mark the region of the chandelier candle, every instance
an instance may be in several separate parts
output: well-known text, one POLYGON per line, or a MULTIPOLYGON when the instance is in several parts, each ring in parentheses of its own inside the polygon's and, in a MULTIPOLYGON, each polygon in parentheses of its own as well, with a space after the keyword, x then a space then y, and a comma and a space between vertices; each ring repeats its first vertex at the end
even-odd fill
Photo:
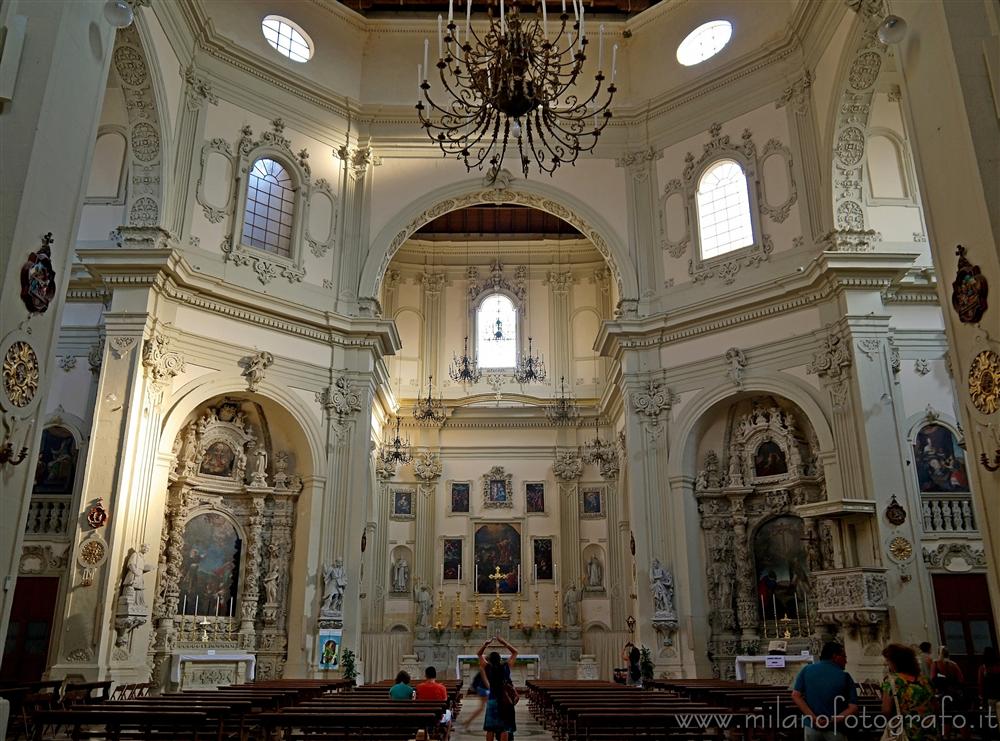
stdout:
POLYGON ((449 0, 448 19, 438 16, 438 79, 431 81, 427 38, 424 47, 424 63, 419 72, 421 96, 416 106, 422 127, 445 155, 459 158, 468 170, 486 168, 492 181, 502 169, 509 148, 514 149, 525 177, 533 166, 551 175, 561 165, 575 163, 581 153, 592 152, 612 116, 610 106, 616 90, 613 80, 609 83, 603 69, 603 27, 600 32, 596 75, 591 90, 584 90, 582 75, 590 42, 586 32, 585 9, 581 0, 573 0, 573 16, 567 14, 564 0, 557 27, 549 28, 546 4, 526 6, 523 0, 490 0, 484 29, 471 26, 471 2, 466 7, 466 35, 460 39, 454 16, 453 0, 449 0))

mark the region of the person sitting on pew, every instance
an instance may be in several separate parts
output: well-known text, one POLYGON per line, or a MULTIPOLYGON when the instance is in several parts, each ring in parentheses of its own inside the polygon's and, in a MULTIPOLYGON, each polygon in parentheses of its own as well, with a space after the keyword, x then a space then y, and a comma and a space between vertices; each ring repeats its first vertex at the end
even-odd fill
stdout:
POLYGON ((412 700, 416 697, 416 692, 410 684, 410 675, 405 671, 400 671, 397 675, 394 685, 390 688, 389 693, 391 699, 396 700, 412 700))
POLYGON ((448 695, 447 688, 442 684, 436 680, 436 669, 433 665, 425 668, 425 680, 416 685, 416 700, 437 700, 444 701, 448 699, 448 695))
POLYGON ((823 646, 819 662, 807 665, 798 673, 793 686, 792 699, 804 715, 804 741, 846 741, 846 737, 838 726, 846 717, 858 712, 857 695, 854 679, 844 669, 847 659, 844 647, 836 642, 828 642, 823 646))

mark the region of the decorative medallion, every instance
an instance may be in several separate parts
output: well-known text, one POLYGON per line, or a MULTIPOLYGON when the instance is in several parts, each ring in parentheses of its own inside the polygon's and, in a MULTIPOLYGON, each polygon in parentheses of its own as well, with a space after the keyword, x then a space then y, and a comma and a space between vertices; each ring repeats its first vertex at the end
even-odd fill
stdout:
POLYGON ((95 566, 100 564, 104 559, 106 555, 106 545, 102 539, 96 538, 91 538, 81 547, 79 559, 82 563, 88 566, 95 566))
POLYGON ((966 257, 966 249, 961 245, 957 245, 956 252, 959 258, 956 277, 952 284, 952 304, 960 319, 964 323, 975 323, 979 321, 987 309, 988 284, 978 265, 973 265, 966 257))
POLYGON ((905 522, 907 515, 906 511, 899 503, 895 495, 892 495, 890 502, 885 511, 886 519, 894 526, 900 526, 905 522))
POLYGON ((88 510, 86 517, 88 522, 92 528, 96 529, 106 525, 108 518, 108 514, 104 506, 102 498, 99 498, 95 504, 88 510))
POLYGON ((44 313, 54 297, 56 289, 55 272, 51 262, 51 245, 53 241, 51 231, 42 237, 42 245, 37 252, 30 252, 21 270, 21 299, 30 313, 44 313))
MULTIPOLYGON (((1000 406, 1000 354, 991 350, 981 351, 975 358, 969 372, 969 393, 974 406, 981 412, 985 414, 995 413, 1000 406)), ((6 364, 5 366, 5 383, 6 381, 6 364)))
POLYGON ((843 164, 848 167, 852 167, 858 164, 862 159, 864 155, 865 137, 864 132, 858 126, 850 126, 841 131, 835 150, 838 157, 843 164))
POLYGON ((16 407, 22 408, 31 403, 37 393, 40 375, 38 358, 34 350, 26 341, 15 341, 8 349, 3 359, 3 385, 7 396, 16 407))
POLYGON ((913 550, 912 545, 907 539, 901 536, 894 537, 889 545, 890 554, 898 561, 908 561, 912 555, 913 550))

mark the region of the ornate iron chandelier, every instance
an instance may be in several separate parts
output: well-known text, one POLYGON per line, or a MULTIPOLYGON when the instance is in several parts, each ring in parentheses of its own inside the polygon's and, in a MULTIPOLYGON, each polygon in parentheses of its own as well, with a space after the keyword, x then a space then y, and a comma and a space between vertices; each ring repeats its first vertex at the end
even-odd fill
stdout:
POLYGON ((574 398, 566 391, 565 384, 565 379, 563 375, 560 380, 560 390, 550 403, 545 406, 545 412, 546 416, 551 423, 555 425, 563 425, 573 423, 580 415, 579 409, 574 398))
POLYGON ((523 384, 533 382, 542 382, 546 377, 546 372, 544 362, 540 355, 533 355, 532 338, 529 337, 528 351, 521 356, 513 372, 514 378, 519 384, 523 384))
POLYGON ((413 417, 419 421, 426 421, 438 423, 443 422, 446 417, 443 407, 443 398, 434 399, 432 396, 432 384, 433 376, 431 375, 428 382, 428 395, 425 399, 419 397, 413 412, 413 417))
POLYGON ((380 451, 379 456, 382 462, 386 467, 398 464, 407 464, 412 460, 412 456, 410 452, 410 443, 408 438, 404 441, 400 435, 400 426, 401 420, 397 415, 395 425, 395 435, 392 443, 384 443, 380 451))
POLYGON ((617 461, 617 450, 615 445, 611 441, 605 442, 601 440, 599 432, 599 418, 595 415, 595 438, 585 442, 582 457, 585 463, 592 464, 596 464, 600 467, 606 466, 610 463, 617 461))
POLYGON ((478 367, 477 363, 469 356, 468 347, 468 335, 464 339, 464 345, 463 354, 460 359, 454 355, 449 370, 449 376, 453 381, 463 383, 478 383, 482 376, 482 372, 478 367))
POLYGON ((577 90, 578 80, 586 59, 589 41, 585 29, 583 0, 573 0, 573 18, 571 22, 564 0, 554 36, 550 32, 545 1, 532 0, 533 15, 521 14, 521 0, 499 1, 499 11, 494 18, 495 0, 489 0, 487 7, 489 26, 481 35, 471 25, 471 0, 467 0, 464 33, 460 31, 453 18, 453 0, 449 0, 448 24, 442 29, 442 17, 438 16, 438 59, 436 65, 447 100, 439 104, 430 98, 429 40, 425 39, 423 65, 418 65, 418 84, 422 98, 416 105, 421 124, 447 157, 452 154, 463 161, 468 171, 489 164, 489 178, 494 181, 501 168, 509 144, 515 140, 523 173, 527 177, 533 159, 541 171, 551 174, 562 164, 573 164, 581 153, 592 151, 612 115, 609 106, 614 95, 618 44, 612 47, 610 81, 603 104, 598 101, 605 81, 603 25, 599 28, 598 60, 593 93, 577 90))

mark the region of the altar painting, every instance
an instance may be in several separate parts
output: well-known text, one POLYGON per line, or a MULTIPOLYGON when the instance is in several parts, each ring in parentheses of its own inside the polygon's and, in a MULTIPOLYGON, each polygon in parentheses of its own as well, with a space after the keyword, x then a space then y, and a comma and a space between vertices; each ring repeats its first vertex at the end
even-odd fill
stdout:
POLYGON ((786 616, 792 620, 798 617, 797 602, 804 600, 803 594, 808 585, 809 577, 807 556, 803 543, 803 522, 799 517, 783 516, 768 521, 757 532, 754 538, 754 553, 758 586, 757 593, 758 605, 766 619, 780 619, 786 616))
POLYGON ((203 457, 200 469, 200 474, 228 477, 232 476, 235 460, 235 452, 227 443, 219 441, 209 446, 203 457))
POLYGON ((470 482, 451 482, 451 511, 454 513, 469 513, 470 509, 470 494, 471 486, 470 482))
POLYGON ((537 538, 533 540, 533 564, 534 576, 536 580, 552 580, 554 575, 552 552, 552 540, 549 538, 537 538))
POLYGON ((935 424, 928 424, 919 431, 914 442, 914 456, 920 492, 938 493, 953 492, 969 492, 969 487, 964 454, 954 434, 949 428, 935 424))
POLYGON ((78 451, 73 434, 64 427, 54 426, 43 429, 40 448, 35 470, 33 494, 45 494, 72 495, 78 451))
POLYGON ((757 477, 765 477, 779 475, 788 473, 788 467, 785 452, 778 444, 770 440, 766 440, 756 449, 754 460, 754 472, 757 477))
POLYGON ((494 593, 496 589, 494 582, 488 578, 499 567, 501 573, 507 575, 500 583, 500 593, 518 593, 518 574, 521 563, 521 525, 511 523, 483 523, 476 528, 474 541, 475 559, 478 571, 477 588, 478 593, 494 593))
POLYGON ((194 517, 187 523, 184 533, 183 558, 179 585, 182 613, 190 615, 232 615, 238 592, 241 540, 234 525, 223 516, 215 513, 206 513, 194 517))
POLYGON ((319 631, 317 648, 318 650, 318 668, 321 670, 330 670, 337 669, 339 665, 340 653, 340 648, 342 640, 342 629, 325 629, 319 631))
POLYGON ((459 580, 460 568, 462 561, 463 540, 459 538, 446 538, 443 542, 443 576, 444 580, 459 580))

